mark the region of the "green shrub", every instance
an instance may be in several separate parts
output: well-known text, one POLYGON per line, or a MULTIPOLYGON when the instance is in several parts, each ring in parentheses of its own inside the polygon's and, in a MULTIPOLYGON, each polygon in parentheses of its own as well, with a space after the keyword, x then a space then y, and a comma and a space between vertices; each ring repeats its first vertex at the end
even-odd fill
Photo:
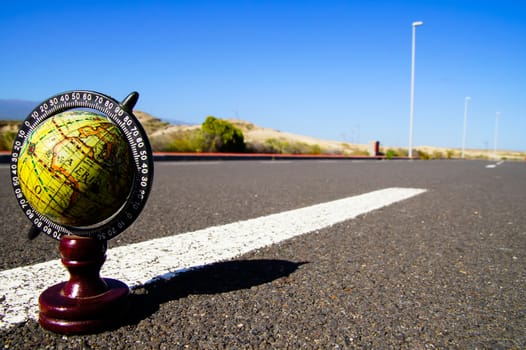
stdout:
POLYGON ((283 143, 279 140, 272 138, 268 138, 270 139, 265 140, 262 151, 266 153, 277 153, 275 154, 283 153, 283 149, 284 147, 283 143))
POLYGON ((310 153, 313 154, 322 154, 322 150, 320 146, 316 144, 310 146, 311 148, 310 153))
POLYGON ((433 159, 442 159, 443 157, 443 156, 442 152, 438 151, 434 151, 433 154, 433 159))
POLYGON ((320 145, 316 144, 310 144, 302 142, 288 142, 283 139, 270 138, 265 140, 264 144, 251 144, 247 146, 249 152, 265 153, 278 154, 323 154, 324 152, 320 145))
POLYGON ((228 121, 216 118, 212 116, 208 116, 202 124, 201 128, 203 140, 203 151, 214 152, 245 152, 245 147, 244 136, 241 130, 228 121))
POLYGON ((395 157, 404 157, 408 155, 408 154, 407 150, 400 148, 395 149, 391 148, 388 148, 384 153, 387 159, 392 159, 395 157))
POLYGON ((422 150, 417 150, 417 152, 419 159, 427 160, 431 159, 431 155, 428 153, 422 150))
POLYGON ((0 133, 0 150, 5 151, 10 151, 12 148, 14 140, 16 137, 17 133, 13 131, 8 131, 0 133))
POLYGON ((188 131, 181 133, 177 135, 173 138, 171 143, 166 146, 166 151, 173 152, 202 152, 205 146, 201 130, 197 129, 188 131))
POLYGON ((389 148, 385 154, 385 157, 388 159, 392 159, 396 156, 396 152, 394 150, 390 149, 389 148))

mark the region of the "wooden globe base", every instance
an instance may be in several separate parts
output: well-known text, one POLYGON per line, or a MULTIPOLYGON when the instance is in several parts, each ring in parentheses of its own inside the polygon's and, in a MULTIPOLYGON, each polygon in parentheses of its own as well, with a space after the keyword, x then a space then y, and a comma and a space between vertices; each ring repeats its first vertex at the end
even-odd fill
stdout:
POLYGON ((70 334, 79 334, 96 333, 118 327, 122 322, 128 307, 129 287, 119 280, 100 277, 100 270, 105 260, 106 242, 87 237, 73 236, 64 236, 60 242, 59 248, 62 258, 62 262, 70 274, 70 280, 50 287, 41 294, 39 300, 39 322, 43 328, 57 333, 70 334))

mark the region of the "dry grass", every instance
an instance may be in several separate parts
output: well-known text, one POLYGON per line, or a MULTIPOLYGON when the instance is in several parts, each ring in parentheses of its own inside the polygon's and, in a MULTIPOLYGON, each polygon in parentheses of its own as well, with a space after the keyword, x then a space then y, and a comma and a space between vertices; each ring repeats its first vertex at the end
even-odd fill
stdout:
MULTIPOLYGON (((248 149, 255 151, 259 149, 268 150, 269 145, 281 145, 285 151, 290 150, 305 153, 342 154, 347 155, 368 155, 372 144, 353 144, 339 141, 318 139, 313 137, 305 136, 262 127, 243 120, 229 119, 231 123, 242 130, 248 149)), ((164 150, 175 141, 190 137, 196 130, 200 129, 201 125, 174 125, 163 121, 145 112, 136 110, 134 113, 140 121, 149 137, 154 150, 164 150)), ((430 146, 419 146, 414 148, 431 159, 461 158, 461 149, 455 149, 430 146)), ((0 121, 0 137, 7 145, 16 132, 20 121, 0 121)), ((467 149, 464 156, 469 159, 496 159, 493 150, 467 149)), ((511 160, 526 160, 526 152, 499 150, 496 158, 511 160)), ((395 149, 405 151, 407 149, 381 145, 381 150, 395 149)), ((10 147, 0 143, 0 147, 6 150, 10 147)))

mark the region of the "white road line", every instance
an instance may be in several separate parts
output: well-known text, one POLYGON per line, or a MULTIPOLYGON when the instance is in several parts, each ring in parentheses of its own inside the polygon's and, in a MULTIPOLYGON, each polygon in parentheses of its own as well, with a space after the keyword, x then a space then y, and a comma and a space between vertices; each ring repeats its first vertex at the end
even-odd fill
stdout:
POLYGON ((199 160, 201 161, 164 161, 156 162, 155 165, 156 167, 160 165, 163 166, 173 166, 202 165, 214 165, 221 164, 221 162, 219 161, 199 160))
MULTIPOLYGON (((195 267, 233 258, 248 252, 300 235, 318 230, 425 192, 425 189, 401 188, 388 188, 320 204, 220 226, 212 227, 196 231, 110 249, 107 253, 108 258, 102 270, 101 275, 121 280, 131 287, 136 287, 160 278, 167 279, 188 268, 195 267)), ((6 329, 17 323, 38 318, 38 298, 41 292, 52 285, 68 279, 67 272, 58 259, 48 262, 6 270, 0 272, 0 329, 6 329)))
POLYGON ((486 165, 486 168, 495 168, 503 163, 504 161, 501 160, 494 164, 490 164, 486 165))

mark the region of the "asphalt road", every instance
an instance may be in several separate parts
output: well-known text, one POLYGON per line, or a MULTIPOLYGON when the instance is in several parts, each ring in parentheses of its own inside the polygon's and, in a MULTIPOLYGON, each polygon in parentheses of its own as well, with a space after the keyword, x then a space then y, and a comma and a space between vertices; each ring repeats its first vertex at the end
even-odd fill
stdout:
MULTIPOLYGON (((491 169, 485 161, 238 161, 194 163, 156 162, 154 186, 146 208, 133 226, 109 242, 110 248, 303 207, 389 187, 407 187, 428 189, 425 193, 345 222, 254 251, 233 260, 179 275, 171 280, 133 290, 133 308, 121 327, 110 332, 85 336, 62 336, 41 329, 35 321, 28 321, 0 332, 0 347, 18 349, 105 349, 262 348, 319 349, 340 348, 405 348, 409 349, 460 348, 526 348, 526 163, 505 162, 491 169)), ((3 270, 58 258, 57 244, 47 236, 28 242, 25 236, 30 224, 16 204, 11 188, 7 165, 0 165, 0 228, 2 243, 0 265, 3 270)))

